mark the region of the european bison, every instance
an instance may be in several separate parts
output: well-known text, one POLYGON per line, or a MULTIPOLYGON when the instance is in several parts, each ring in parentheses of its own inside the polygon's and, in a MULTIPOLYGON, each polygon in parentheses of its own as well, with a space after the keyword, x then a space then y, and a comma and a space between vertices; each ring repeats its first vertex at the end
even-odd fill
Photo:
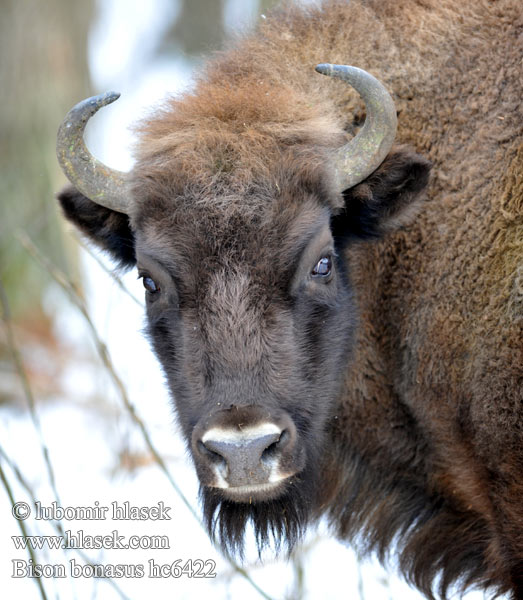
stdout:
POLYGON ((193 92, 172 99, 140 126, 135 168, 127 174, 112 171, 90 156, 81 139, 86 120, 98 109, 118 97, 111 93, 79 104, 67 117, 59 133, 59 160, 73 185, 59 195, 66 217, 124 266, 137 266, 145 287, 150 339, 165 371, 180 422, 200 480, 204 512, 209 530, 229 551, 241 551, 245 525, 251 520, 260 546, 272 541, 291 548, 311 521, 326 513, 339 538, 357 540, 383 558, 391 547, 397 549, 402 570, 429 598, 436 588, 443 597, 451 584, 477 585, 523 598, 523 389, 522 328, 523 320, 522 59, 523 13, 520 0, 353 0, 324 2, 323 7, 286 6, 261 23, 256 32, 209 60, 193 92), (362 70, 332 64, 353 64, 374 74, 393 93, 396 110, 383 86, 362 70), (399 121, 396 146, 392 146, 398 111, 399 121))

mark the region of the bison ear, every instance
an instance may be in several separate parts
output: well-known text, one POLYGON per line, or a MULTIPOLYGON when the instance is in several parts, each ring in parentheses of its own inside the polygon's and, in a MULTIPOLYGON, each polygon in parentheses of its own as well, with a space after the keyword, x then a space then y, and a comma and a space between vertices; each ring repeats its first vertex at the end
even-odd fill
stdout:
POLYGON ((396 147, 389 154, 377 170, 359 184, 343 192, 345 204, 344 210, 333 218, 332 226, 335 237, 347 240, 377 238, 412 221, 424 199, 423 193, 428 182, 431 164, 428 160, 406 147, 396 147))
POLYGON ((65 216, 70 221, 83 233, 100 247, 108 252, 114 260, 118 262, 119 266, 129 268, 136 265, 134 235, 130 227, 128 215, 111 210, 95 203, 83 195, 72 186, 67 186, 57 196, 65 216))

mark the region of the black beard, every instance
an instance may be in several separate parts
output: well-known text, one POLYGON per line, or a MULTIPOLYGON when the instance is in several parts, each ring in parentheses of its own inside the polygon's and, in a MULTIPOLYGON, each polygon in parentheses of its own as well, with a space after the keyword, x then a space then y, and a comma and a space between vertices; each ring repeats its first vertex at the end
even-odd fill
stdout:
POLYGON ((285 483, 285 488, 277 498, 250 503, 239 503, 227 499, 219 488, 200 487, 200 493, 203 509, 204 521, 211 539, 218 544, 228 556, 236 556, 243 560, 244 556, 245 530, 248 523, 252 524, 259 556, 266 547, 272 547, 276 554, 283 553, 290 554, 295 546, 302 538, 313 517, 317 494, 317 478, 309 471, 313 469, 306 469, 285 483))

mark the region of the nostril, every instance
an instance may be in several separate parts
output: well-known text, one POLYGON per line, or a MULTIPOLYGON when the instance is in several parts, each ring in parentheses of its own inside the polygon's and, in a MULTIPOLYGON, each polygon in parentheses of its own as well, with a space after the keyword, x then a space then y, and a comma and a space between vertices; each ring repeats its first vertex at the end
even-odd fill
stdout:
POLYGON ((261 459, 262 461, 271 458, 275 454, 277 453, 278 441, 276 441, 269 446, 262 452, 261 459))
POLYGON ((291 435, 288 429, 284 429, 282 432, 278 441, 279 448, 282 449, 287 446, 291 439, 291 435))
POLYGON ((222 455, 206 446, 205 443, 200 440, 197 444, 198 449, 201 455, 209 459, 214 463, 223 467, 227 466, 226 459, 222 455))
POLYGON ((289 442, 291 437, 289 431, 285 428, 280 434, 277 440, 270 444, 263 452, 261 456, 262 460, 271 458, 276 454, 282 451, 289 442))

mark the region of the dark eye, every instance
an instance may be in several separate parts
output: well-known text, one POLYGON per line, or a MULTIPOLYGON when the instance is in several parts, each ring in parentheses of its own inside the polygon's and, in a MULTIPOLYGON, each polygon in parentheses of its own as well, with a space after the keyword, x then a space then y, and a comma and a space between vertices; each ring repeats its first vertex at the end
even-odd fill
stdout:
POLYGON ((151 277, 145 276, 142 278, 144 287, 149 293, 154 294, 160 291, 159 287, 154 281, 151 277))
POLYGON ((327 277, 331 274, 332 268, 332 260, 330 256, 325 256, 320 259, 314 268, 311 273, 312 277, 316 277, 323 278, 327 277))

